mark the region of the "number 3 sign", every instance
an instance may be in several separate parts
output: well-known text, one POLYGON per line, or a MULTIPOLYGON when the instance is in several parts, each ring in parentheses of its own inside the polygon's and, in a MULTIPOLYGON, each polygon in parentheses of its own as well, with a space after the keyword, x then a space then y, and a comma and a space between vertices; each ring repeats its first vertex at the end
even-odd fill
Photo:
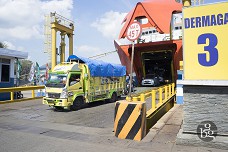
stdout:
POLYGON ((206 5, 186 8, 183 9, 183 26, 184 39, 183 43, 184 79, 187 80, 228 80, 228 43, 227 39, 228 31, 228 12, 227 10, 228 6, 228 2, 224 2, 220 3, 206 5))

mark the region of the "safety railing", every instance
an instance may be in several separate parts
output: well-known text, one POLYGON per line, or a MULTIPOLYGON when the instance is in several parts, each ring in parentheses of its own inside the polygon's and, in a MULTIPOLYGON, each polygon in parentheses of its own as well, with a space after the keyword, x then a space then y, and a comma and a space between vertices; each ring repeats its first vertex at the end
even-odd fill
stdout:
MULTIPOLYGON (((147 116, 151 114, 157 109, 160 107, 176 94, 175 88, 175 84, 173 83, 168 85, 167 85, 151 91, 151 107, 147 112, 147 116)), ((143 94, 141 94, 141 101, 145 101, 145 99, 143 94)))
POLYGON ((10 100, 5 101, 1 101, 0 104, 6 103, 15 102, 26 100, 34 99, 39 98, 43 98, 41 97, 35 97, 35 90, 43 89, 46 87, 44 86, 26 86, 24 87, 14 87, 4 88, 0 88, 0 93, 6 93, 10 92, 10 100), (14 99, 14 92, 25 91, 29 91, 27 90, 31 90, 31 98, 19 99, 14 99))
POLYGON ((176 94, 175 87, 175 83, 173 83, 171 84, 165 85, 160 87, 156 89, 153 89, 148 92, 142 93, 138 95, 132 97, 132 101, 141 101, 143 102, 147 100, 145 99, 151 98, 151 106, 150 110, 147 111, 147 115, 151 114, 152 113, 158 108, 164 104, 162 103, 164 103, 174 96, 176 94))

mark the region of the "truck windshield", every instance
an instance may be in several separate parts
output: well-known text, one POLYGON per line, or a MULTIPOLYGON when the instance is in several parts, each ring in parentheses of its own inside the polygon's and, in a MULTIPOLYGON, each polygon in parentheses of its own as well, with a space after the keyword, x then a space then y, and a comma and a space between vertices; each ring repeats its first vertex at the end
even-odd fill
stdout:
POLYGON ((54 74, 50 73, 49 78, 46 84, 46 87, 50 87, 61 88, 65 87, 67 78, 67 74, 54 74))

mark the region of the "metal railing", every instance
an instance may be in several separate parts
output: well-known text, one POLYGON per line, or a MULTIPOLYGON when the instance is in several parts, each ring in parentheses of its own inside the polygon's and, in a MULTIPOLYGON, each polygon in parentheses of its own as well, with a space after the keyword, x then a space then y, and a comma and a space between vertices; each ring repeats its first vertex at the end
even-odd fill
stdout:
POLYGON ((35 90, 43 89, 46 87, 44 86, 26 86, 24 87, 14 87, 4 88, 0 88, 0 93, 5 93, 10 92, 10 100, 1 101, 0 104, 15 102, 21 101, 34 99, 41 98, 43 97, 35 97, 35 90), (14 92, 23 91, 29 91, 27 90, 31 90, 32 97, 30 98, 18 99, 14 99, 14 92))
MULTIPOLYGON (((154 111, 160 107, 165 103, 171 98, 175 95, 176 95, 175 86, 175 84, 173 83, 165 86, 163 86, 155 90, 152 90, 150 94, 151 94, 151 107, 147 112, 147 116, 152 114, 154 111), (157 104, 156 102, 157 100, 157 104)), ((145 100, 144 96, 142 93, 141 95, 141 101, 146 101, 145 100), (143 99, 144 97, 144 100, 143 99)))
MULTIPOLYGON (((139 101, 144 102, 147 100, 145 99, 151 98, 151 108, 147 111, 147 115, 150 115, 152 113, 161 106, 167 101, 175 95, 176 95, 175 87, 175 83, 170 84, 166 85, 160 87, 156 89, 150 90, 149 92, 138 94, 140 95, 134 96, 132 97, 132 101, 136 102, 139 101)), ((128 98, 127 100, 129 100, 128 98)))

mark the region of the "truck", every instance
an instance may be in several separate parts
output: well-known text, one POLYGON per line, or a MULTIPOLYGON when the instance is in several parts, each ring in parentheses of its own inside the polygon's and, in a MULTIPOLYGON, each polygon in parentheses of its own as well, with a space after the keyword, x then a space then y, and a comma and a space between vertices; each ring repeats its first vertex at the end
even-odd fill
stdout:
POLYGON ((103 100, 107 100, 111 102, 115 102, 121 95, 126 86, 126 67, 121 65, 116 64, 106 63, 102 61, 94 60, 74 55, 70 55, 67 62, 63 62, 55 66, 49 73, 49 77, 45 86, 45 97, 43 97, 43 104, 48 105, 57 109, 66 109, 75 110, 80 109, 81 106, 86 103, 94 102, 103 100))

